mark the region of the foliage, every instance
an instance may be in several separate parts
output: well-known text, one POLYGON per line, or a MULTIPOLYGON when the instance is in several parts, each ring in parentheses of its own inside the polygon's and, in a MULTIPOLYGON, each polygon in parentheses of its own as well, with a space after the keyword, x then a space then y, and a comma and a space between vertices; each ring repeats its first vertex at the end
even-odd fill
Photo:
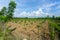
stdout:
POLYGON ((7 13, 7 8, 5 7, 3 7, 0 12, 0 15, 4 15, 3 16, 7 13))
POLYGON ((51 26, 57 29, 58 30, 60 30, 60 26, 58 26, 58 24, 53 21, 51 21, 49 22, 50 26, 51 26))
POLYGON ((13 16, 14 10, 16 7, 16 3, 13 1, 12 0, 9 4, 7 15, 8 18, 12 18, 13 16))
POLYGON ((58 26, 58 24, 54 21, 56 20, 52 20, 52 22, 50 19, 49 23, 51 35, 50 35, 52 40, 54 40, 55 35, 55 31, 56 31, 60 30, 60 26, 58 26), (56 29, 58 30, 55 30, 56 29))
POLYGON ((7 17, 5 16, 0 15, 0 21, 6 22, 7 21, 7 17))
POLYGON ((17 28, 11 29, 8 28, 10 27, 6 28, 5 29, 0 31, 0 40, 9 40, 14 39, 14 36, 12 36, 11 32, 15 30, 17 28))
POLYGON ((60 16, 55 18, 57 19, 55 20, 60 20, 60 16))

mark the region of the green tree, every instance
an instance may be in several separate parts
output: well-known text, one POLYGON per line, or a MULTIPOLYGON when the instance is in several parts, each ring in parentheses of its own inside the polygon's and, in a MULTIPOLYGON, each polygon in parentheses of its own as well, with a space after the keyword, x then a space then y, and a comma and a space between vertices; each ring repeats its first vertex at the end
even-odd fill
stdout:
POLYGON ((52 16, 52 19, 56 18, 54 17, 56 16, 52 16))
POLYGON ((14 11, 16 7, 16 3, 14 1, 10 1, 8 9, 7 16, 8 18, 12 18, 13 16, 14 11))
POLYGON ((6 21, 7 17, 6 19, 7 8, 5 7, 3 7, 0 12, 0 21, 6 21))
POLYGON ((4 15, 3 16, 7 13, 7 8, 5 7, 3 7, 0 12, 0 15, 4 15))

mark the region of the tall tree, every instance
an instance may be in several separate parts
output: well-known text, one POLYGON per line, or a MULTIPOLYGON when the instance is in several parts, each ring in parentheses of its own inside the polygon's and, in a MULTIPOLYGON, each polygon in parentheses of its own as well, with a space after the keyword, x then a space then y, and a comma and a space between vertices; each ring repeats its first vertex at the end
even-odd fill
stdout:
POLYGON ((7 16, 8 18, 12 18, 13 16, 14 10, 16 7, 16 3, 14 1, 10 1, 8 9, 7 16))
POLYGON ((3 7, 0 12, 0 15, 4 16, 7 12, 7 8, 5 7, 3 7))
POLYGON ((54 17, 56 16, 52 16, 52 19, 56 18, 54 17))

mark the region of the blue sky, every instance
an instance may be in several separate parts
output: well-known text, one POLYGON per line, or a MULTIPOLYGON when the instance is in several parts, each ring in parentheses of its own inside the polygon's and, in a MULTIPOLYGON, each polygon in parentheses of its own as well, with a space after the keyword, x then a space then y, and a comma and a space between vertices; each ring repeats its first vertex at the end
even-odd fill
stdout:
MULTIPOLYGON (((14 17, 44 17, 48 15, 51 16, 55 15, 53 16, 60 16, 60 0, 15 0, 15 1, 17 5, 17 6, 14 13, 14 17)), ((3 6, 9 7, 8 6, 8 5, 10 1, 11 0, 0 0, 0 11, 3 6)))

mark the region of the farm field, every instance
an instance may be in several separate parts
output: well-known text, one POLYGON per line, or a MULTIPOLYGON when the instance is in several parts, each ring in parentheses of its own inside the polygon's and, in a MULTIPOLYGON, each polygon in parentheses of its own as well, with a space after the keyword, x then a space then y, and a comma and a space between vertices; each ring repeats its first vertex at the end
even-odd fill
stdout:
MULTIPOLYGON (((50 32, 51 34, 51 29, 49 23, 50 22, 54 22, 58 23, 60 26, 59 21, 60 22, 58 19, 59 22, 56 22, 58 20, 52 20, 44 19, 32 18, 22 18, 18 19, 13 19, 10 21, 6 22, 6 26, 9 27, 11 28, 9 29, 17 28, 11 33, 15 36, 16 40, 25 40, 23 39, 30 40, 45 40, 43 39, 47 40, 51 40, 50 35, 51 35, 50 32)), ((53 27, 52 26, 52 28, 53 28, 53 27)), ((53 31, 53 30, 52 29, 52 31, 53 31)))
POLYGON ((14 19, 10 21, 9 20, 6 24, 8 25, 6 26, 11 26, 11 28, 15 28, 17 29, 13 32, 12 32, 16 37, 17 35, 17 40, 21 39, 20 38, 24 39, 25 38, 29 39, 29 35, 30 36, 30 40, 32 39, 32 40, 36 40, 34 39, 38 40, 38 30, 39 29, 39 33, 41 32, 40 29, 41 28, 39 28, 37 27, 39 26, 40 27, 43 22, 45 21, 43 20, 40 21, 40 19, 14 19), (33 37, 34 37, 35 38, 33 38, 33 37))

